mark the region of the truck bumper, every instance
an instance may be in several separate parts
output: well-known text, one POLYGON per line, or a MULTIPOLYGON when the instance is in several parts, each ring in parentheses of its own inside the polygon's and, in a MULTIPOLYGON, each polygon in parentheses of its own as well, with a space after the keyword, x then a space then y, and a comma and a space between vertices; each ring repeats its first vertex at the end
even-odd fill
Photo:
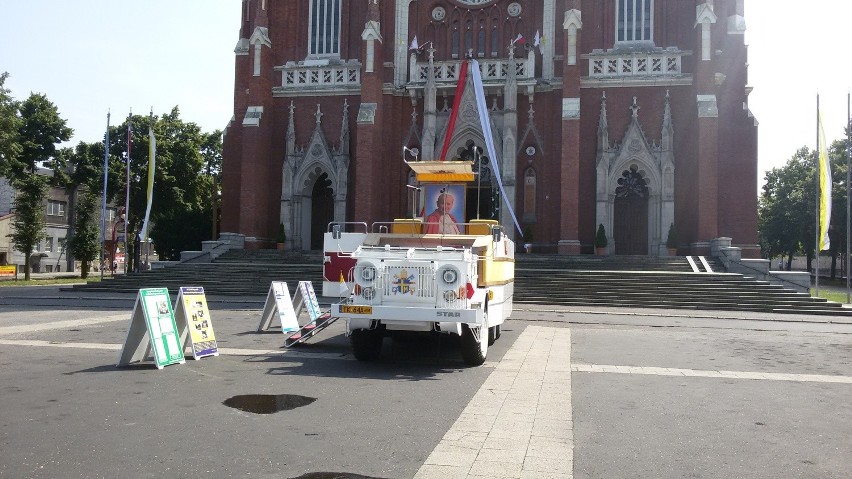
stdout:
POLYGON ((418 307, 386 306, 377 305, 371 306, 357 306, 342 304, 332 304, 331 315, 346 319, 351 329, 357 329, 368 328, 373 320, 381 321, 390 329, 431 330, 434 323, 482 325, 484 321, 484 315, 481 308, 467 309, 442 309, 418 307))

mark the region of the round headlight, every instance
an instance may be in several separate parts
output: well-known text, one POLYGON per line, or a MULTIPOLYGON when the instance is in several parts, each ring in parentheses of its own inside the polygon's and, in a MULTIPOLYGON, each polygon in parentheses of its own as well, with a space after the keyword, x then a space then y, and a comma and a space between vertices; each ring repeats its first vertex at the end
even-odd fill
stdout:
POLYGON ((376 291, 374 287, 370 286, 363 288, 362 295, 367 301, 371 300, 375 297, 376 293, 376 291))
POLYGON ((450 284, 454 284, 458 277, 458 272, 454 269, 445 269, 442 274, 442 279, 445 283, 450 284))
POLYGON ((371 282, 375 280, 376 276, 376 268, 371 264, 366 264, 361 266, 360 265, 361 270, 360 274, 361 278, 364 282, 371 282))
POLYGON ((443 297, 446 302, 450 303, 456 301, 457 297, 456 292, 453 290, 448 290, 443 293, 443 297))

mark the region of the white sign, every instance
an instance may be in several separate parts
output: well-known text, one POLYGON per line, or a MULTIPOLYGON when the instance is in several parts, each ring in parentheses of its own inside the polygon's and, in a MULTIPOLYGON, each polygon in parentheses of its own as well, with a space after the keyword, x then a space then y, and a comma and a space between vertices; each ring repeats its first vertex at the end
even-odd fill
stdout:
POLYGON ((283 282, 272 281, 264 307, 261 320, 257 330, 259 332, 269 329, 272 324, 273 319, 277 316, 279 319, 283 333, 289 333, 300 329, 287 284, 283 282))

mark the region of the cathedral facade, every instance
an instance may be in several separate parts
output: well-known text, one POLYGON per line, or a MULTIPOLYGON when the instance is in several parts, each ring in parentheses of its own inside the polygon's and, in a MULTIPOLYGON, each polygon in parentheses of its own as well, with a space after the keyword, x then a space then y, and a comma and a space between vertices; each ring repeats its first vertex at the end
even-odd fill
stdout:
POLYGON ((725 236, 748 257, 760 257, 757 236, 757 123, 749 111, 743 0, 243 0, 241 29, 236 48, 234 115, 225 131, 221 231, 245 235, 247 247, 270 247, 283 223, 287 250, 320 249, 329 222, 371 224, 419 215, 427 208, 406 160, 473 160, 477 179, 465 187, 465 218, 497 218, 520 243, 521 231, 536 251, 566 254, 592 253, 597 225, 604 225, 610 254, 666 255, 666 240, 672 224, 677 232, 679 254, 708 254, 711 240, 725 236), (482 132, 475 95, 464 63, 479 66, 491 132, 482 132))

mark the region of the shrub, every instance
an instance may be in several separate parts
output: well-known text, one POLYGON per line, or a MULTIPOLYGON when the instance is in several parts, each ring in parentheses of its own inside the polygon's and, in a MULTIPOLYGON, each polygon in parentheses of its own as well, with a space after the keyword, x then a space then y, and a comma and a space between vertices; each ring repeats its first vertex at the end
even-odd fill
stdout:
POLYGON ((608 243, 605 231, 603 224, 599 224, 595 238, 594 245, 595 243, 595 247, 600 248, 607 247, 608 243))
POLYGON ((666 247, 672 249, 676 249, 678 246, 678 242, 677 233, 673 223, 671 223, 669 229, 666 243, 666 247))

